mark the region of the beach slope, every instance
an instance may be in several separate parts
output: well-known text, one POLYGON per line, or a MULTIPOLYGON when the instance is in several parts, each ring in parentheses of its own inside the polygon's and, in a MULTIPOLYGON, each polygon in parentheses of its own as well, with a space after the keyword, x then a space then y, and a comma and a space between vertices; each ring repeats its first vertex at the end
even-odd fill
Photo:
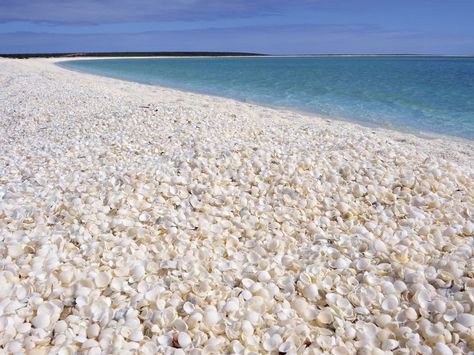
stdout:
POLYGON ((51 59, 0 60, 0 347, 11 353, 35 349, 34 354, 83 351, 111 353, 195 353, 288 353, 373 353, 374 348, 404 354, 419 352, 445 354, 473 351, 474 307, 474 144, 442 136, 429 139, 225 99, 73 72, 56 66, 51 59))

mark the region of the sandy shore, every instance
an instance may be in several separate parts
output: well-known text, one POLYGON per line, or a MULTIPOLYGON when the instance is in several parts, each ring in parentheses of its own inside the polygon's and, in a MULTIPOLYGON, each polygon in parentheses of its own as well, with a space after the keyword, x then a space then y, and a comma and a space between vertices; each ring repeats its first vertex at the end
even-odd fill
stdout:
POLYGON ((55 66, 52 60, 0 60, 0 353, 107 353, 184 354, 260 353, 403 354, 445 354, 474 352, 474 146, 471 142, 442 137, 429 140, 398 132, 371 128, 213 97, 72 72, 55 66))

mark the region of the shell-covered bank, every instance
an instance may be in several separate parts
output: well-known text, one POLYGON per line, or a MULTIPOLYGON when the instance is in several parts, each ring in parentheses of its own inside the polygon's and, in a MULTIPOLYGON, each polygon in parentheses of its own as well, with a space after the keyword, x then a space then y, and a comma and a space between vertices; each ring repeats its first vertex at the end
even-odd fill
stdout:
POLYGON ((0 68, 0 352, 22 354, 74 353, 253 354, 261 353, 284 354, 459 354, 474 351, 474 144, 441 136, 428 139, 229 100, 66 71, 47 60, 0 60, 0 68))

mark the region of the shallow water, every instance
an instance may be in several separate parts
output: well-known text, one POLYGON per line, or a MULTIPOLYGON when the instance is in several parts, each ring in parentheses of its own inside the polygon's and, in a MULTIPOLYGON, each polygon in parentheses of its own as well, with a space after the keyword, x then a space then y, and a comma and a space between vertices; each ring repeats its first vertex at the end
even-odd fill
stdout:
POLYGON ((60 63, 65 67, 143 83, 161 85, 247 101, 293 108, 327 116, 344 118, 366 124, 415 132, 431 132, 474 139, 474 57, 400 57, 394 56, 352 57, 332 56, 328 57, 266 57, 236 58, 162 58, 75 60, 60 63))

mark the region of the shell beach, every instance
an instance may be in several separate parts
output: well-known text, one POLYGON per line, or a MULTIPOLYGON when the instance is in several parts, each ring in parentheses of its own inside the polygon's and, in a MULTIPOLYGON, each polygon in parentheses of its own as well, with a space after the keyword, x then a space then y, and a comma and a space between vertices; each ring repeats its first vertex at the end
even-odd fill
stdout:
POLYGON ((474 143, 440 136, 427 138, 225 99, 73 72, 56 66, 51 60, 0 60, 0 354, 94 354, 109 353, 132 354, 457 354, 474 352, 474 143))

